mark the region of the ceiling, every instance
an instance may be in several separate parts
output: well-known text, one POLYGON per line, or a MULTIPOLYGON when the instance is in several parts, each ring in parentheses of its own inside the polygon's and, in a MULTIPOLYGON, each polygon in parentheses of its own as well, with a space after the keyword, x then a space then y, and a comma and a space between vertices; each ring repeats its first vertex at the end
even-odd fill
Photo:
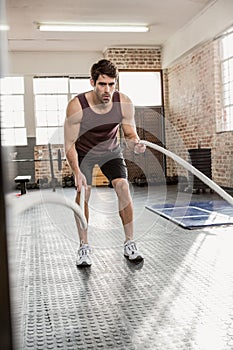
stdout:
POLYGON ((207 6, 216 1, 210 0, 96 0, 6 0, 6 10, 7 20, 10 27, 8 34, 8 45, 9 51, 103 51, 108 47, 161 46, 170 37, 187 23, 207 6), (40 32, 35 25, 39 22, 67 22, 72 23, 76 22, 83 23, 107 24, 111 23, 118 24, 145 24, 150 26, 149 32, 145 33, 68 33, 40 32))

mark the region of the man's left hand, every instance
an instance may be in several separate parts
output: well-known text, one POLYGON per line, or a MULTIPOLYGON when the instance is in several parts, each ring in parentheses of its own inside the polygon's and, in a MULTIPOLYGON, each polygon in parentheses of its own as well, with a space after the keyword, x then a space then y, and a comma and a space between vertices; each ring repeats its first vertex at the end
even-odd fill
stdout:
POLYGON ((146 149, 146 146, 139 141, 139 142, 135 144, 134 149, 134 153, 137 154, 144 153, 146 149))

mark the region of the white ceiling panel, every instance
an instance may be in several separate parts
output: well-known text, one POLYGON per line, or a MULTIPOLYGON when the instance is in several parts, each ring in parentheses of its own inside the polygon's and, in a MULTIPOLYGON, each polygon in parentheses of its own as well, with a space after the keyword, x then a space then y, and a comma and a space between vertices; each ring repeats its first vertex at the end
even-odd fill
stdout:
POLYGON ((170 37, 187 23, 214 0, 116 0, 112 1, 108 0, 12 0, 6 0, 6 5, 7 21, 10 27, 8 34, 9 51, 103 51, 106 47, 127 46, 156 46, 161 45, 170 37), (40 32, 35 24, 39 22, 55 22, 109 24, 147 24, 150 28, 149 33, 70 33, 40 32))

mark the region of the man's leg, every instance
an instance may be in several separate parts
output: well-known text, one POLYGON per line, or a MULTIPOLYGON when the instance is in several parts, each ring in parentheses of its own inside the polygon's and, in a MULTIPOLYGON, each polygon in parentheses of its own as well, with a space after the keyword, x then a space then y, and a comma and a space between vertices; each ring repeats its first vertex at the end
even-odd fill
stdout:
MULTIPOLYGON (((85 230, 80 227, 80 224, 78 218, 75 216, 76 223, 77 225, 80 242, 80 246, 83 244, 88 244, 88 236, 87 229, 85 230)), ((91 192, 91 186, 87 186, 89 187, 85 190, 84 199, 84 213, 88 224, 89 216, 89 209, 88 204, 91 192)), ((76 202, 79 206, 80 204, 81 194, 82 193, 78 192, 76 194, 76 202)))
MULTIPOLYGON (((87 188, 85 190, 84 199, 84 203, 81 203, 82 204, 84 204, 84 209, 83 207, 84 213, 88 224, 89 216, 89 209, 88 204, 91 192, 92 177, 92 173, 95 162, 92 158, 87 155, 83 156, 83 155, 78 154, 78 158, 80 170, 85 177, 86 179, 87 184, 87 188)), ((88 235, 87 230, 85 230, 81 229, 79 222, 80 221, 76 218, 75 217, 80 241, 80 246, 83 244, 88 244, 88 235)), ((76 196, 76 200, 75 198, 77 204, 80 206, 81 192, 76 191, 76 196)))
POLYGON ((118 197, 119 214, 121 218, 124 229, 125 235, 125 242, 130 241, 128 240, 133 240, 133 207, 132 200, 127 179, 119 178, 112 180, 112 184, 118 197))
MULTIPOLYGON (((92 262, 91 263, 91 258, 90 256, 91 250, 88 244, 88 235, 87 230, 85 230, 81 229, 79 221, 75 216, 80 242, 80 246, 77 253, 77 257, 76 264, 78 267, 81 266, 91 266, 92 262)), ((84 208, 85 216, 88 223, 89 212, 88 209, 88 203, 90 195, 91 189, 89 185, 87 190, 85 190, 84 208)), ((80 205, 80 192, 77 192, 76 199, 76 203, 80 205)))
POLYGON ((119 178, 116 179, 112 180, 112 184, 115 190, 118 197, 119 209, 119 213, 123 224, 125 235, 124 254, 129 260, 134 261, 141 261, 144 259, 142 253, 138 250, 134 241, 133 240, 134 233, 133 228, 133 205, 131 196, 127 179, 119 178))

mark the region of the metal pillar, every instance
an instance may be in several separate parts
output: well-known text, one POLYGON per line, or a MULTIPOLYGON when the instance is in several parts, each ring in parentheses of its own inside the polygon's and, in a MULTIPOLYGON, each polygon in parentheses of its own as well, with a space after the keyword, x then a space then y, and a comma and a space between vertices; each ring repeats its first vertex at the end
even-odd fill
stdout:
MULTIPOLYGON (((2 170, 3 170, 2 147, 0 150, 0 167, 1 165, 0 174, 0 235, 0 279, 1 283, 0 294, 0 348, 9 350, 13 349, 12 340, 11 312, 10 303, 9 273, 8 268, 7 242, 7 231, 5 206, 4 195, 4 180, 2 170)), ((1 132, 0 134, 0 142, 1 140, 1 132)))
MULTIPOLYGON (((9 278, 8 263, 7 246, 7 236, 6 213, 4 195, 5 188, 6 184, 4 181, 3 170, 4 172, 3 159, 3 154, 1 144, 1 124, 0 127, 0 279, 1 283, 0 292, 0 348, 9 350, 13 349, 12 331, 11 318, 10 297, 9 278)), ((5 70, 7 45, 6 44, 6 32, 2 29, 0 32, 0 78, 2 77, 5 70)), ((1 24, 6 23, 5 8, 5 0, 0 0, 0 18, 1 24)), ((1 105, 0 107, 0 122, 1 120, 1 105)))

